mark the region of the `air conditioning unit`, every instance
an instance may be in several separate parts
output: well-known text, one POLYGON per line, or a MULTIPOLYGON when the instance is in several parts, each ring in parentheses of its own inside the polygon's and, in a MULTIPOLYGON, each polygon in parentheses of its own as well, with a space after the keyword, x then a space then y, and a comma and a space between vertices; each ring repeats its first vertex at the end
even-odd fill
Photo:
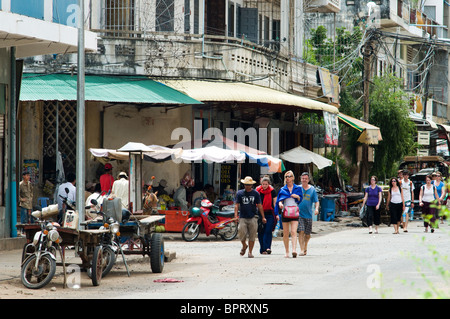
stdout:
POLYGON ((335 13, 340 12, 341 0, 311 0, 308 5, 305 11, 308 12, 312 12, 331 13, 335 13))

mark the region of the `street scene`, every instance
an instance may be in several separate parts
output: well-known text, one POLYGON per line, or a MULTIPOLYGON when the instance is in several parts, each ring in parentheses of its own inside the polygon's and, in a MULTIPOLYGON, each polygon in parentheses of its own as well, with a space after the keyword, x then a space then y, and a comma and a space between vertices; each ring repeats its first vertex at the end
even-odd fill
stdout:
POLYGON ((449 34, 450 6, 446 1, 428 0, 79 0, 37 1, 1 0, 0 5, 0 283, 0 299, 131 299, 178 300, 172 314, 217 316, 274 313, 275 304, 259 302, 264 300, 317 299, 435 299, 450 297, 448 271, 450 203, 449 34), (199 304, 203 300, 230 300, 234 302, 199 304))
MULTIPOLYGON (((433 251, 441 257, 449 255, 448 238, 449 227, 446 223, 433 234, 423 232, 423 221, 411 222, 409 233, 393 236, 392 227, 382 226, 378 234, 369 235, 365 228, 351 226, 356 220, 352 218, 342 218, 341 222, 317 222, 312 229, 318 234, 313 234, 307 256, 285 259, 282 238, 274 238, 272 255, 255 254, 255 258, 251 259, 239 255, 240 244, 238 240, 227 242, 203 236, 196 242, 188 243, 182 240, 180 235, 165 235, 165 249, 176 254, 176 258, 165 264, 163 273, 155 274, 149 270, 149 257, 135 256, 126 259, 131 273, 129 278, 122 260, 118 259, 111 273, 103 279, 100 287, 93 287, 86 273, 80 273, 79 288, 72 288, 78 279, 73 275, 68 279, 70 286, 63 289, 63 276, 60 269, 50 284, 43 289, 35 290, 26 289, 20 281, 20 269, 16 266, 20 261, 21 250, 0 252, 0 264, 1 272, 0 285, 2 299, 32 298, 59 299, 75 298, 80 299, 115 298, 138 299, 175 299, 187 301, 237 299, 243 302, 271 300, 308 299, 419 299, 426 297, 427 292, 437 289, 448 295, 448 286, 438 269, 445 266, 445 261, 433 262, 433 251), (429 245, 436 247, 430 251, 429 245)), ((68 258, 68 263, 77 262, 77 258, 68 258)), ((73 250, 67 254, 73 256, 73 250)))

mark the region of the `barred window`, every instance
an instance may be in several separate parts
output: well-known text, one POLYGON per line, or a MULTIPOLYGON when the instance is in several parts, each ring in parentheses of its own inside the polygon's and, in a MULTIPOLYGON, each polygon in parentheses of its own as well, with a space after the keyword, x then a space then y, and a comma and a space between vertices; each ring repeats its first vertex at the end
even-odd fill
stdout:
MULTIPOLYGON (((135 28, 135 0, 105 0, 105 29, 109 30, 118 31, 133 31, 135 28)), ((117 36, 124 35, 122 32, 112 32, 108 34, 117 36)))
POLYGON ((174 31, 174 0, 156 0, 156 31, 174 31))

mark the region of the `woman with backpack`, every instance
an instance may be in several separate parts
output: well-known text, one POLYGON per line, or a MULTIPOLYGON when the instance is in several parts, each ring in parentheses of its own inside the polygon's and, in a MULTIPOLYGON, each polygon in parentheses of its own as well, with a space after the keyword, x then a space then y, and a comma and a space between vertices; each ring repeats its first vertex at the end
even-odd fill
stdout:
POLYGON ((389 182, 389 190, 386 204, 386 208, 390 213, 390 220, 394 227, 394 234, 399 234, 400 223, 403 212, 405 209, 405 203, 402 190, 397 179, 398 178, 391 178, 389 182))
POLYGON ((432 234, 434 231, 434 224, 436 220, 436 209, 431 206, 434 201, 437 200, 439 205, 439 198, 436 186, 432 185, 431 180, 432 182, 432 175, 427 175, 425 179, 426 184, 421 186, 419 197, 419 204, 422 208, 422 212, 424 221, 425 232, 428 232, 428 226, 430 226, 432 234))

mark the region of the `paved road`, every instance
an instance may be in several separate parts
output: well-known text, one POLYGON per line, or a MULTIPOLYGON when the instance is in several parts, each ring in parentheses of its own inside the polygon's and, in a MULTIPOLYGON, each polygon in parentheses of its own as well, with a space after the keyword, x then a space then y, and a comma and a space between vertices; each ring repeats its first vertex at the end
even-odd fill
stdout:
POLYGON ((60 274, 46 287, 37 291, 24 288, 19 279, 20 251, 0 252, 0 298, 91 298, 210 299, 256 299, 327 298, 350 299, 385 298, 414 298, 422 296, 427 287, 421 277, 422 273, 450 295, 450 287, 442 287, 442 282, 435 271, 424 269, 421 273, 417 272, 415 264, 408 254, 430 262, 427 245, 434 245, 439 253, 444 256, 450 256, 450 227, 446 224, 434 233, 424 233, 421 221, 416 221, 410 224, 409 233, 393 234, 393 227, 381 226, 379 234, 368 234, 367 228, 347 227, 341 231, 312 237, 307 256, 292 258, 284 258, 283 242, 278 238, 274 239, 272 255, 260 255, 256 253, 253 259, 239 256, 240 244, 237 240, 229 242, 207 238, 191 243, 182 242, 176 235, 166 239, 165 244, 166 250, 175 251, 177 258, 166 264, 162 274, 151 274, 148 258, 140 256, 127 256, 132 274, 128 278, 123 264, 119 259, 111 273, 103 279, 100 287, 93 287, 85 273, 81 274, 81 289, 62 289, 62 275, 60 274), (160 283, 153 280, 168 278, 181 281, 174 283, 160 283))

